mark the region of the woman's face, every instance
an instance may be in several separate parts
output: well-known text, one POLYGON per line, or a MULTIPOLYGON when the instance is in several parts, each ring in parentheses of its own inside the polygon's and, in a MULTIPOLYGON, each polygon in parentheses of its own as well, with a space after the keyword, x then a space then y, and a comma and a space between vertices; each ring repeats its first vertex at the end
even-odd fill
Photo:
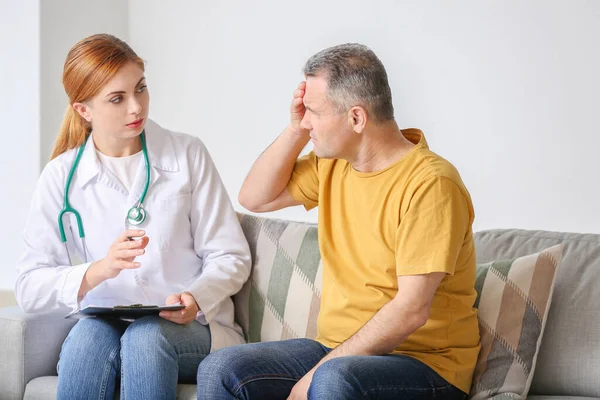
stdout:
POLYGON ((143 70, 135 62, 130 62, 121 68, 116 74, 100 91, 96 96, 83 103, 74 103, 74 107, 92 126, 94 133, 102 135, 109 135, 117 139, 124 139, 138 136, 144 128, 148 116, 149 100, 149 94, 147 89, 143 70))

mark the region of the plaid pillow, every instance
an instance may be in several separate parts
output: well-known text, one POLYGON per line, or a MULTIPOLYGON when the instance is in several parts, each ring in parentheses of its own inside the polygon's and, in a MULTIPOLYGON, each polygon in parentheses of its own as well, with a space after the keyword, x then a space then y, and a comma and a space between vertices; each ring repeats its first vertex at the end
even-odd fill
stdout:
POLYGON ((318 245, 317 228, 315 224, 303 223, 263 218, 247 215, 240 215, 242 228, 250 246, 253 262, 252 274, 244 288, 236 297, 236 314, 249 342, 261 342, 294 338, 315 338, 317 333, 317 319, 320 307, 322 270, 320 253, 318 245))
POLYGON ((478 314, 481 338, 481 347, 474 375, 470 397, 475 400, 486 399, 525 399, 530 388, 537 357, 550 305, 557 268, 562 257, 562 245, 557 245, 535 254, 507 261, 497 261, 477 266, 476 288, 478 295, 475 305, 478 309, 478 314))

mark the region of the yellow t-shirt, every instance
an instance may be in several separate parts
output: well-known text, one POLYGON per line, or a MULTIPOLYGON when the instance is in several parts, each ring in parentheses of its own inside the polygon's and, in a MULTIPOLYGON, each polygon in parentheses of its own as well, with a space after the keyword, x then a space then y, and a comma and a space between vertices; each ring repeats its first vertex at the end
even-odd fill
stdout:
POLYGON ((475 253, 472 232, 474 213, 470 196, 457 171, 450 163, 430 150, 421 131, 416 129, 402 130, 402 134, 417 145, 397 162, 380 171, 365 173, 358 172, 345 160, 318 159, 313 153, 298 159, 287 187, 293 197, 308 209, 319 206, 319 242, 323 265, 323 288, 317 340, 327 347, 334 348, 349 338, 370 320, 384 305, 395 297, 398 291, 397 276, 447 272, 435 294, 427 323, 409 336, 392 353, 409 355, 423 362, 456 387, 468 394, 479 349, 479 333, 476 310, 473 306, 476 296, 474 286, 476 274, 475 253))

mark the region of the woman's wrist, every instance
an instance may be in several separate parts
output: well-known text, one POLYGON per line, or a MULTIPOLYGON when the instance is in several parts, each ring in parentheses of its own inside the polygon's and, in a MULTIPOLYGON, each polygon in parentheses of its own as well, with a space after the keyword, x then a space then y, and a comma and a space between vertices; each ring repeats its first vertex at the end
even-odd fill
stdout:
POLYGON ((101 264, 103 261, 103 259, 91 263, 83 277, 81 286, 78 295, 78 300, 80 301, 84 298, 86 294, 105 280, 108 278, 102 276, 101 272, 102 268, 101 264))

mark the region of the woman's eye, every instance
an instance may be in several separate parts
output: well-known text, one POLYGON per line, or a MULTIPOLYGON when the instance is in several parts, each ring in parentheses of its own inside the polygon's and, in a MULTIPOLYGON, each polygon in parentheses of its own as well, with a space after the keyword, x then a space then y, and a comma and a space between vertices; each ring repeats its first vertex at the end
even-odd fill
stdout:
POLYGON ((122 99, 121 95, 116 97, 110 100, 111 103, 116 104, 120 103, 122 99))
POLYGON ((138 94, 139 93, 143 92, 146 88, 147 87, 146 85, 142 85, 138 90, 138 94))

